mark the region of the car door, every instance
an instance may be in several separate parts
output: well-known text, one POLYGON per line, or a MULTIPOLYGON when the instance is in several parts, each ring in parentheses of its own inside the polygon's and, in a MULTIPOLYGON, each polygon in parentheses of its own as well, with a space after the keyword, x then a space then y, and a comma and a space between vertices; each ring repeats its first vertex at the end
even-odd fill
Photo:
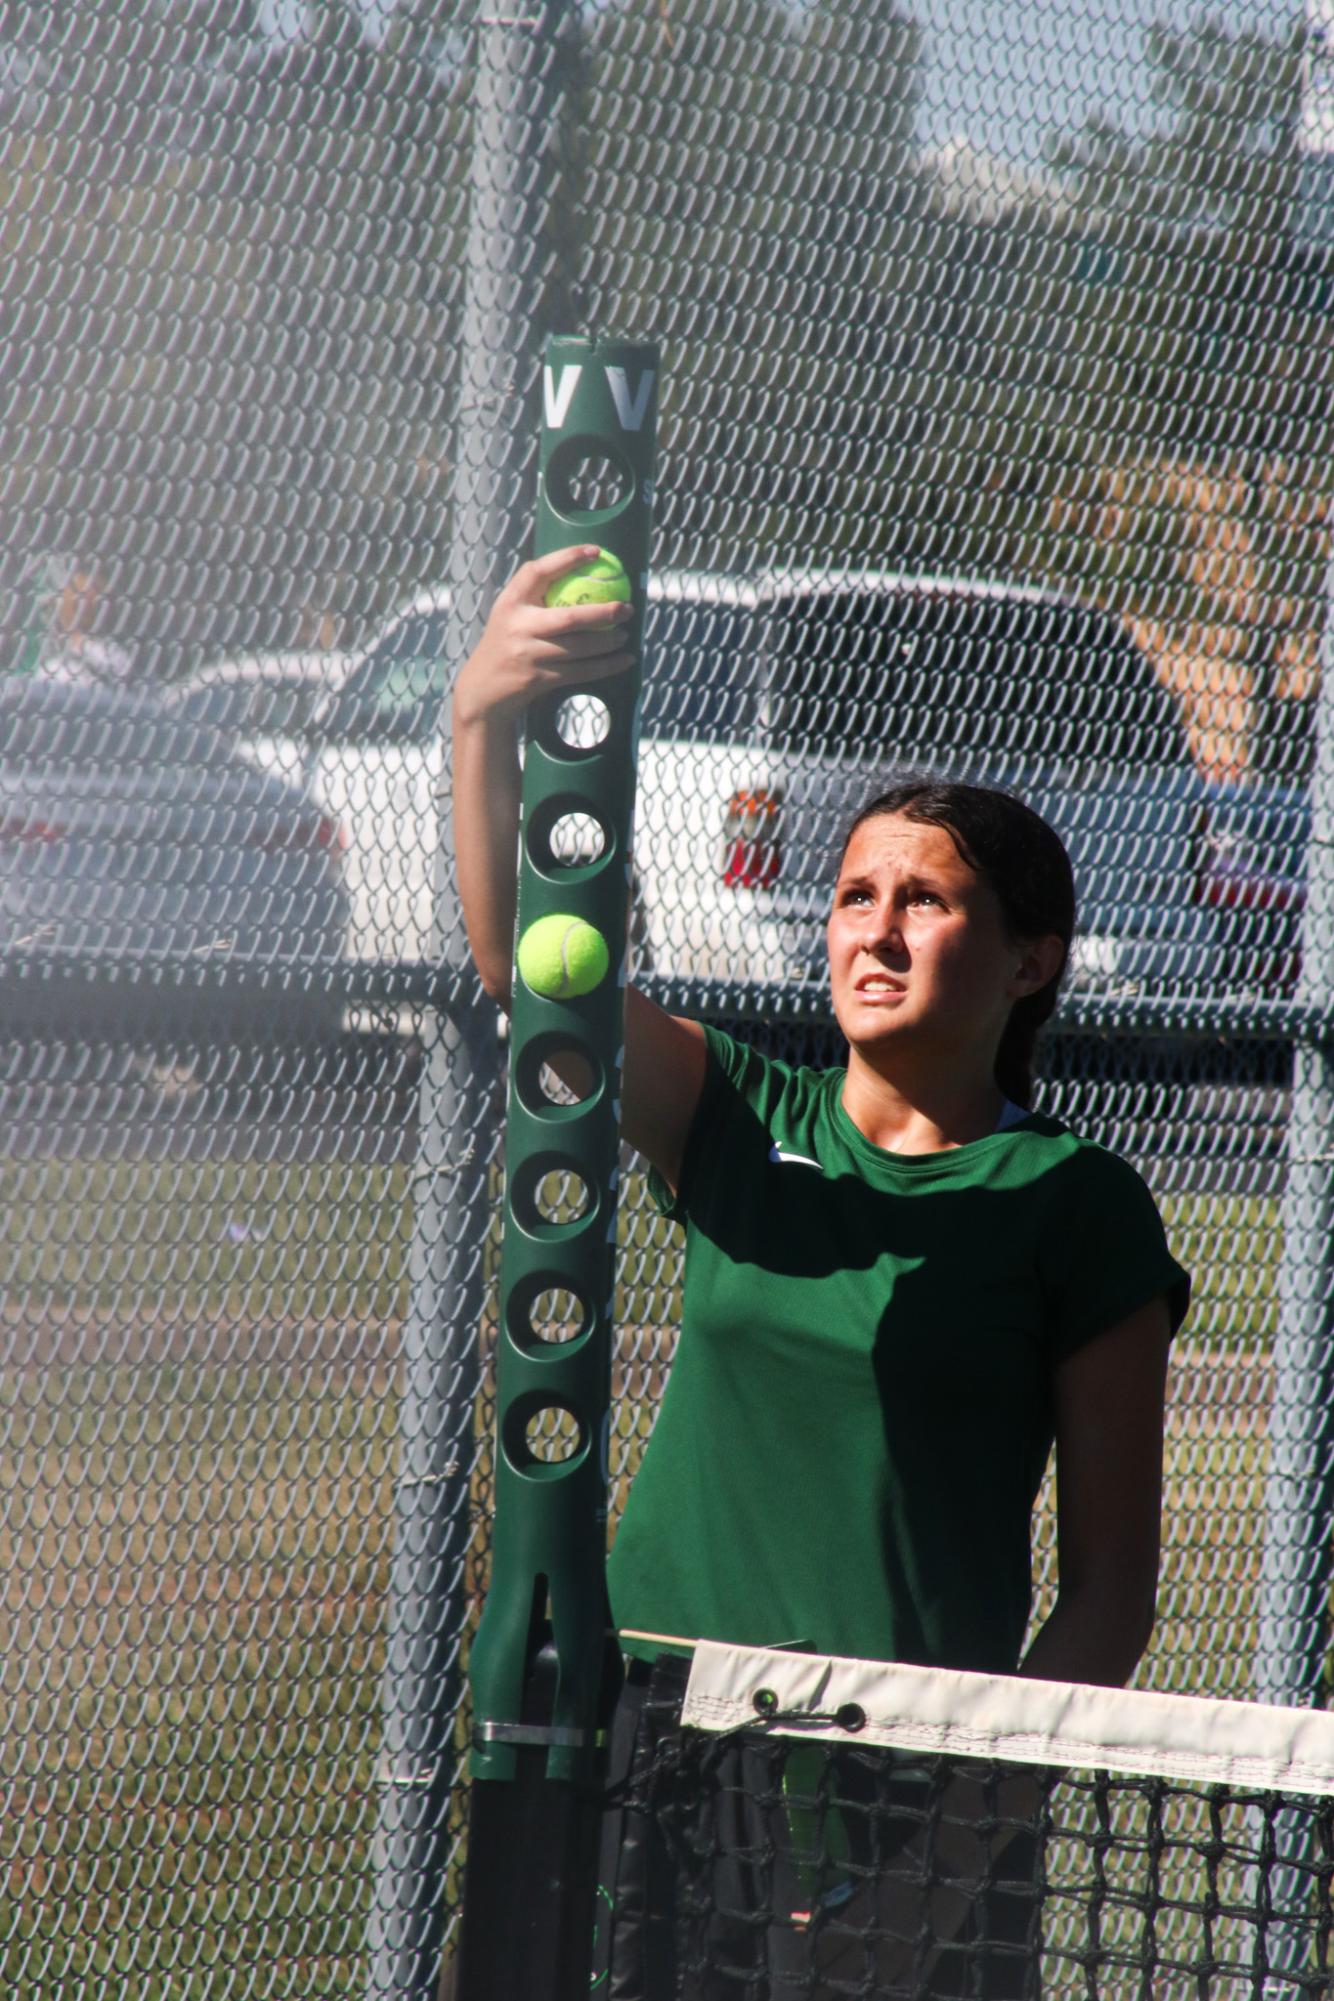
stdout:
POLYGON ((342 824, 349 841, 344 874, 351 901, 347 955, 358 960, 408 962, 430 957, 439 825, 437 794, 443 756, 438 724, 444 677, 446 613, 404 618, 367 657, 319 717, 314 782, 321 805, 342 824))

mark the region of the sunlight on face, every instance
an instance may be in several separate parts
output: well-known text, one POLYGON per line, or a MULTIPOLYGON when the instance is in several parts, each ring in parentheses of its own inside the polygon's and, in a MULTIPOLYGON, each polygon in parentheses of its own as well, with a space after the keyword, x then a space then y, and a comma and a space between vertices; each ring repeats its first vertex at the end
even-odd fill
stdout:
POLYGON ((853 1048, 889 1040, 936 1044, 956 1059, 964 1046, 975 1045, 980 1059, 998 1042, 1017 992, 1025 950, 1008 935, 1000 902, 990 884, 965 861, 946 828, 883 814, 857 827, 843 857, 827 931, 833 1000, 840 1025, 853 1048))

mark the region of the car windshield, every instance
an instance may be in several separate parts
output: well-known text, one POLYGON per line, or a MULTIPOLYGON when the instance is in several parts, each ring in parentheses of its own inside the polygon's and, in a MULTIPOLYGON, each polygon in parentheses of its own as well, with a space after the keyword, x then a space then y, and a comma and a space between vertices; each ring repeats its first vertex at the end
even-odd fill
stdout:
POLYGON ((1189 755, 1178 704, 1156 677, 1152 663, 1114 618, 1089 607, 981 592, 849 591, 776 597, 765 627, 765 731, 779 749, 839 751, 875 746, 891 756, 968 765, 990 749, 1016 749, 1047 764, 1181 765, 1189 755))
POLYGON ((313 680, 287 683, 254 680, 216 684, 191 690, 176 701, 175 712, 181 719, 237 734, 294 735, 306 730, 313 710, 325 691, 320 683, 313 680))
POLYGON ((403 710, 425 704, 436 705, 444 693, 448 613, 442 612, 405 617, 374 649, 348 683, 346 693, 353 702, 371 703, 376 713, 386 719, 403 710))
POLYGON ((709 601, 650 597, 645 618, 645 676, 641 727, 646 735, 708 744, 735 741, 752 733, 756 715, 756 628, 752 608, 709 601))

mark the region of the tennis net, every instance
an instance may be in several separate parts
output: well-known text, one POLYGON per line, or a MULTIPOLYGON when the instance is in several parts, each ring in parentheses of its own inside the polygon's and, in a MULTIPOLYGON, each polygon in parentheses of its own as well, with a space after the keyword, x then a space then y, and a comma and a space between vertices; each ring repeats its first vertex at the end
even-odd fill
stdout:
POLYGON ((642 1977, 603 1947, 594 1989, 700 2001, 777 2001, 788 1995, 1008 2001, 1266 2001, 1334 1993, 1334 1716, 1319 1712, 850 1661, 702 1644, 690 1665, 664 1661, 648 1706, 656 1719, 620 1783, 624 1843, 649 1853, 640 1909, 628 1915, 606 1894, 608 1925, 636 1935, 642 1977))

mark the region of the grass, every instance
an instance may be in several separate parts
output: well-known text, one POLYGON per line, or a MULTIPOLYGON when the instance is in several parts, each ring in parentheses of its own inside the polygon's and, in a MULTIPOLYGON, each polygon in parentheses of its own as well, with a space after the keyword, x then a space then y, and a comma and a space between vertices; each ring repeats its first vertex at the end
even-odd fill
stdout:
POLYGON ((393 1319, 402 1315, 411 1224, 410 1180, 407 1168, 321 1163, 170 1161, 111 1162, 58 1159, 0 1163, 0 1298, 21 1304, 25 1317, 46 1306, 141 1318, 219 1312, 237 1320, 310 1319, 326 1323, 393 1319))
MULTIPOLYGON (((402 1167, 46 1162, 0 1168, 0 1691, 4 1699, 0 1836, 0 1991, 11 2001, 44 2001, 55 1992, 108 2001, 212 2001, 221 1993, 308 2001, 362 1991, 398 1407, 395 1362, 406 1293, 413 1196, 402 1167)), ((1175 1243, 1200 1280, 1169 1436, 1168 1545, 1162 1621, 1148 1680, 1186 1687, 1245 1692, 1264 1476, 1263 1353, 1274 1323, 1278 1211, 1272 1200, 1185 1195, 1165 1204, 1175 1243)), ((670 1360, 680 1281, 678 1242, 632 1177, 623 1210, 613 1464, 621 1492, 639 1460, 670 1360)), ((487 1370, 473 1501, 485 1510, 490 1378, 487 1370)), ((485 1543, 479 1539, 469 1569, 474 1595, 485 1585, 485 1543)), ((1039 1574, 1049 1578, 1050 1512, 1041 1521, 1039 1574)))
POLYGON ((4 1378, 11 1414, 22 1413, 22 1442, 1 1461, 8 1502, 0 1558, 3 1587, 6 1809, 0 1828, 0 1991, 17 1999, 59 1992, 184 2001, 224 1991, 276 1997, 341 1995, 358 1989, 373 1803, 372 1784, 396 1418, 391 1371, 384 1366, 330 1371, 313 1383, 305 1370, 166 1367, 75 1371, 35 1385, 4 1378))

